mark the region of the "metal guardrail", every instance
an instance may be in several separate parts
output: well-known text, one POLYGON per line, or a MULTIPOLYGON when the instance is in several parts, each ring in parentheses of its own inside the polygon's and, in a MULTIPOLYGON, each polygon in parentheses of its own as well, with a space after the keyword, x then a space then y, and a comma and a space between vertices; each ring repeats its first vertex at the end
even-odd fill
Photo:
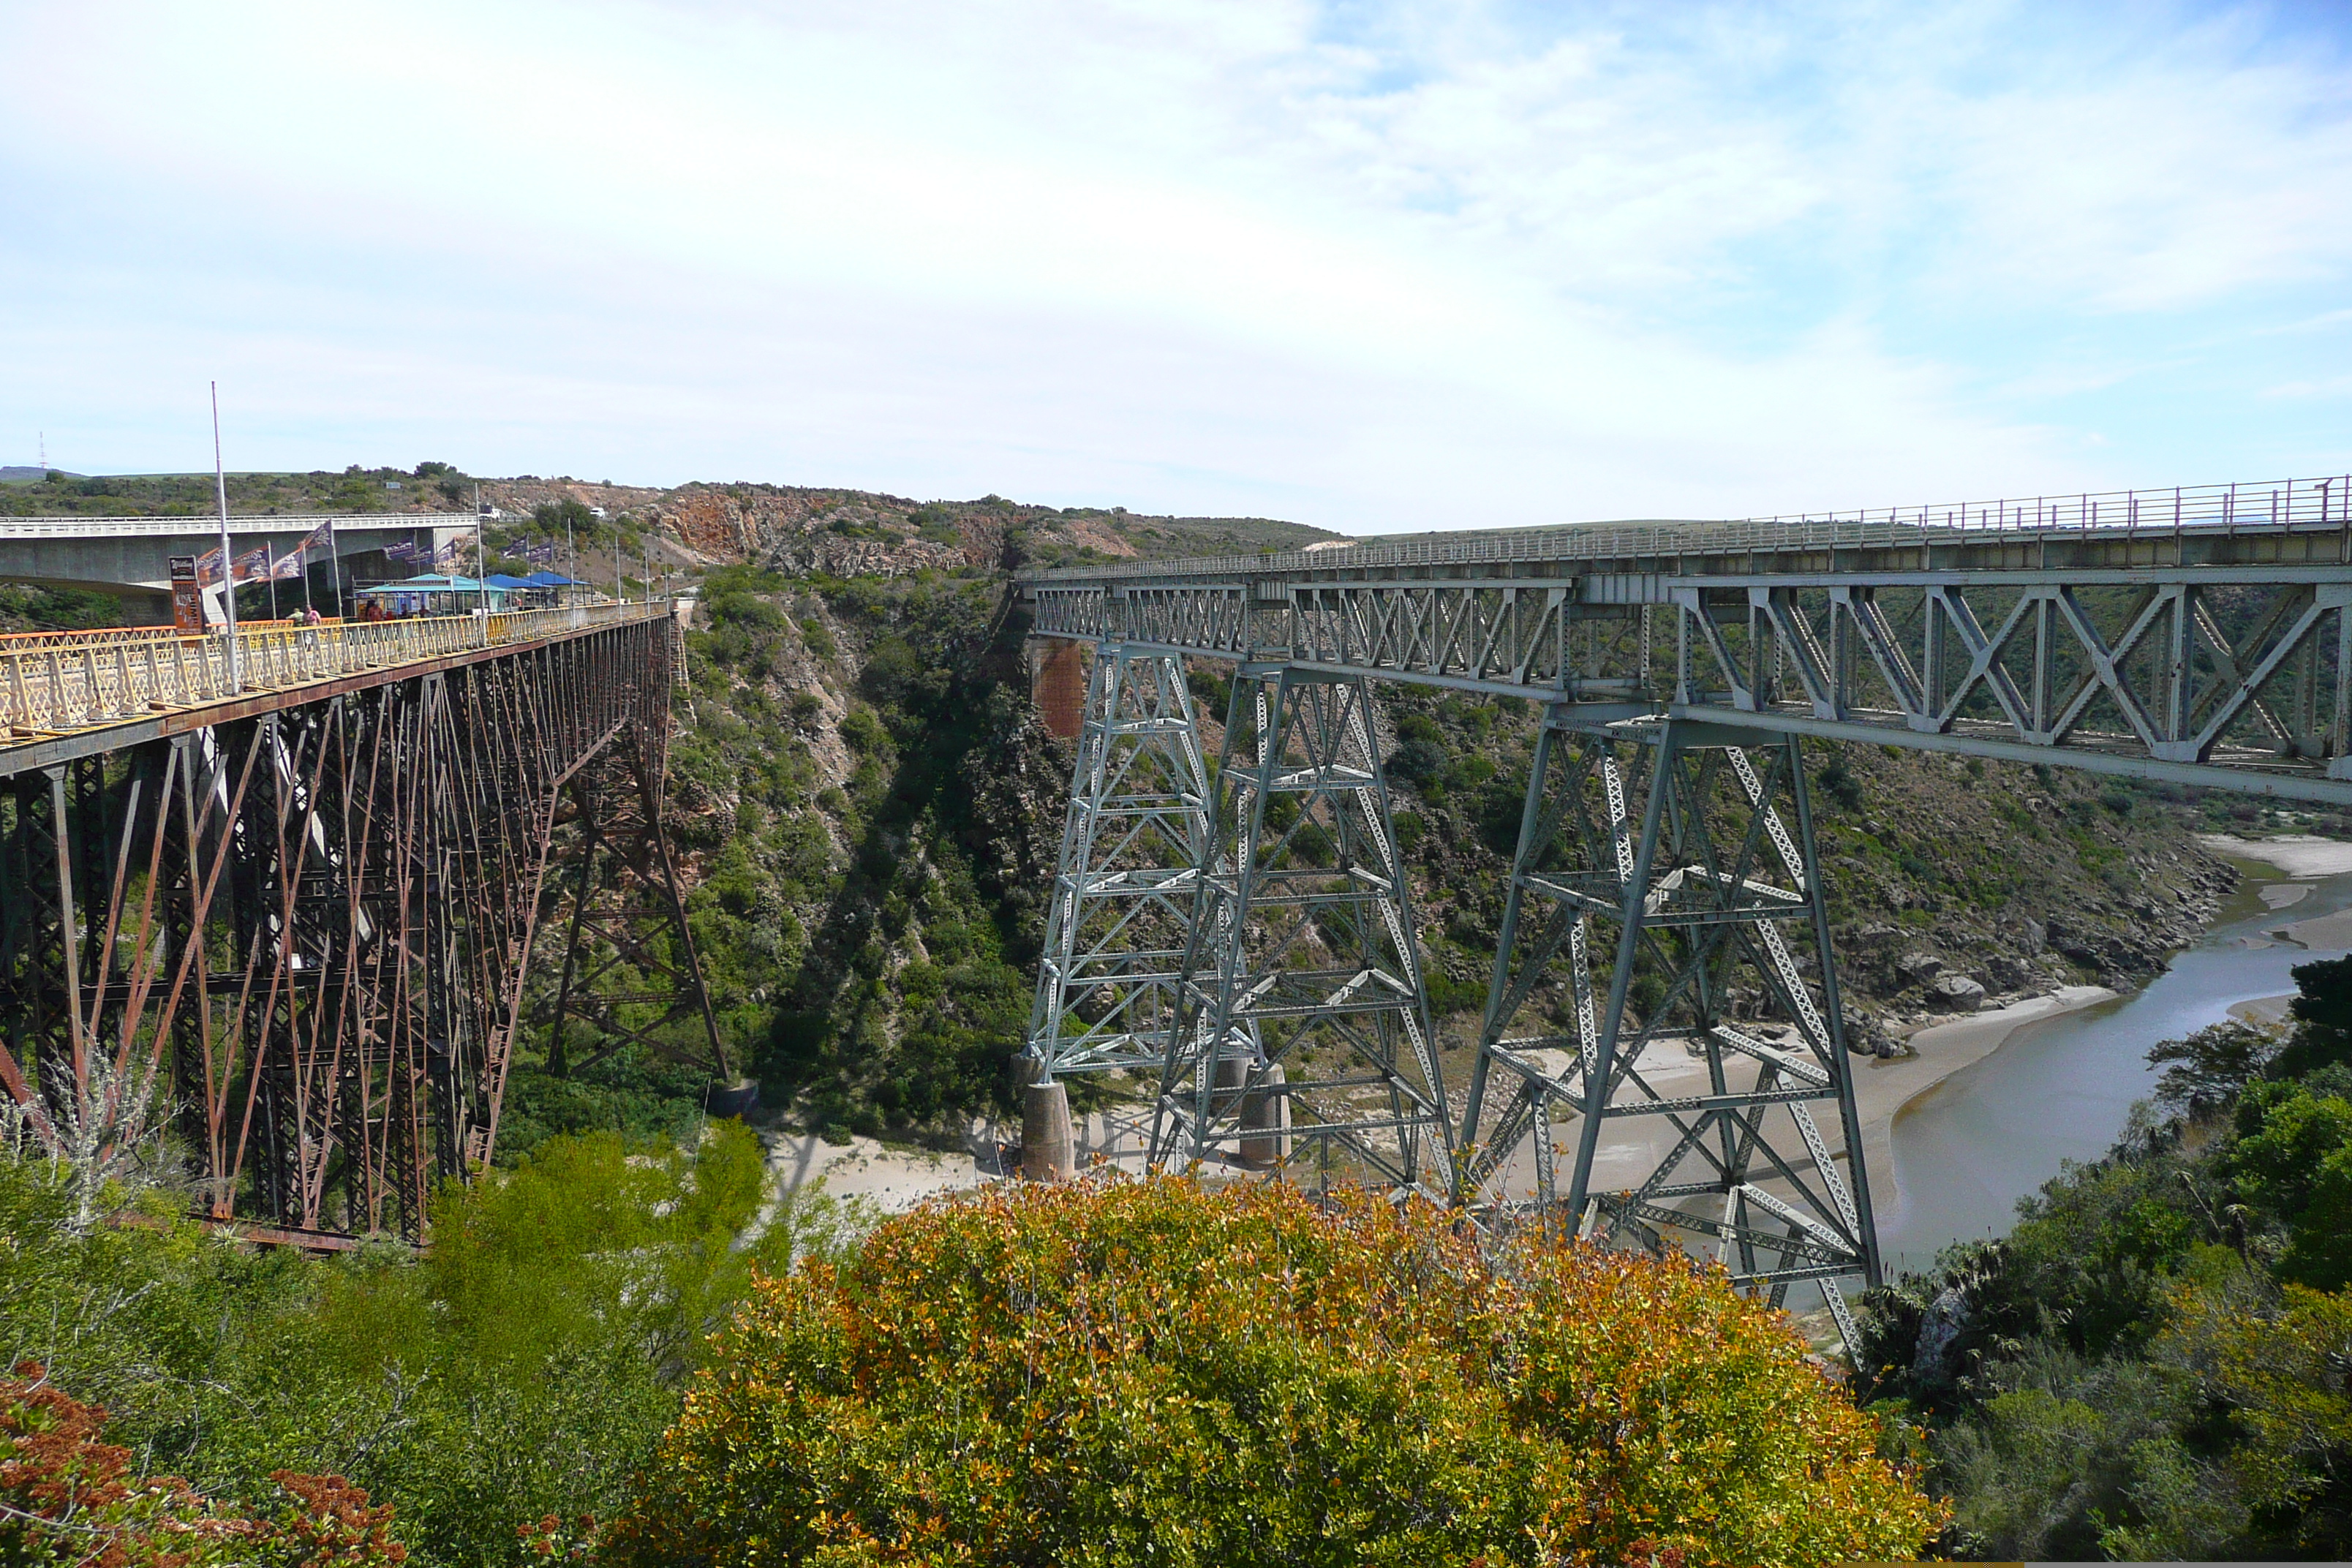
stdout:
POLYGON ((0 639, 0 748, 49 739, 60 734, 151 718, 159 712, 215 704, 489 647, 521 644, 670 615, 667 605, 595 605, 379 622, 337 622, 310 626, 279 622, 237 632, 233 641, 226 633, 190 633, 166 628, 36 634, 0 639))
POLYGON ((1022 574, 1024 582, 1043 583, 1179 578, 1513 562, 1612 560, 1851 548, 1883 548, 1927 543, 2098 536, 2137 537, 2263 531, 2341 530, 2352 520, 2352 475, 2328 478, 2091 493, 1725 521, 1604 522, 1378 538, 1358 544, 1271 553, 1108 563, 1022 574))
MULTIPOLYGON (((221 521, 215 512, 169 516, 108 517, 0 515, 0 540, 63 539, 110 537, 217 536, 221 521)), ((330 521, 341 530, 377 531, 431 528, 472 530, 478 521, 475 513, 387 513, 233 515, 228 520, 231 534, 303 533, 330 521)))

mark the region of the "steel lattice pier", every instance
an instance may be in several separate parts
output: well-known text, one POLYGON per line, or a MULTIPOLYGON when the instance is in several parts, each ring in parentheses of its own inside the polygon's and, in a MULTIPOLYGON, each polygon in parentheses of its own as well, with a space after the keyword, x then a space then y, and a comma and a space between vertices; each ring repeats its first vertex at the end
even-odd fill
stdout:
POLYGON ((1800 744, 1859 741, 2352 805, 2352 478, 1710 522, 1630 523, 1427 535, 1279 554, 1124 563, 1030 574, 1019 583, 1034 633, 1098 651, 1030 1055, 1059 1070, 1158 1061, 1156 1161, 1281 1166, 1302 1137, 1347 1145, 1360 1175, 1433 1191, 1500 1224, 1532 1215, 1602 1238, 1702 1247, 1759 1292, 1816 1280, 1844 1327, 1843 1285, 1877 1283, 1879 1261, 1800 744), (1531 699, 1544 707, 1478 1047, 1463 1103, 1445 1100, 1381 773, 1371 679, 1531 699), (1138 888, 1157 900, 1151 922, 1084 921, 1086 847, 1118 839, 1113 736, 1143 721, 1112 705, 1134 669, 1179 697, 1146 729, 1178 779, 1138 888), (1221 765, 1206 776, 1206 820, 1194 806, 1199 750, 1180 689, 1187 658, 1237 668, 1221 765), (1081 948, 1086 975, 1133 977, 1093 991, 1096 1020, 1119 1016, 1115 1047, 1071 998, 1081 948), (1171 1002, 1170 928, 1184 888, 1195 889, 1171 1002), (1150 1006, 1118 1000, 1148 984, 1150 1006))
MULTIPOLYGON (((205 1212, 258 1237, 333 1247, 373 1233, 421 1238, 434 1184, 471 1175, 493 1157, 508 1073, 528 1014, 530 963, 551 882, 569 899, 566 970, 611 959, 614 899, 669 914, 663 940, 625 952, 663 990, 658 1016, 627 1015, 633 1037, 702 1063, 719 1079, 730 1074, 687 931, 659 809, 677 642, 675 621, 650 606, 635 613, 414 629, 439 657, 353 671, 293 666, 278 689, 189 690, 194 705, 152 717, 93 710, 87 726, 0 747, 0 1069, 22 1125, 48 1143, 82 1128, 94 1152, 139 1134, 143 1089, 198 1173, 205 1212)), ((182 670, 216 671, 219 650, 201 647, 182 670)), ((294 653, 335 658, 326 643, 294 653)))

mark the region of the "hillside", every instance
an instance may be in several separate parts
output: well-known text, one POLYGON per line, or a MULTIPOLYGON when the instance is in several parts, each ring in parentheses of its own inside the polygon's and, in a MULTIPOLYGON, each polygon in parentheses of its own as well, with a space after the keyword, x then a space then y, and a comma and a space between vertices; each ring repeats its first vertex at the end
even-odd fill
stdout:
MULTIPOLYGON (((697 482, 669 489, 534 476, 491 478, 467 474, 446 463, 428 461, 408 469, 352 466, 341 471, 231 473, 225 479, 229 505, 236 513, 337 512, 383 514, 468 511, 480 500, 500 512, 508 533, 538 510, 569 502, 600 511, 638 548, 640 530, 707 564, 761 559, 795 538, 808 562, 865 560, 879 568, 945 562, 922 546, 968 553, 976 564, 999 564, 1008 527, 1021 531, 1029 557, 1042 563, 1291 548, 1339 536, 1324 530, 1268 519, 1149 516, 1119 507, 1064 509, 1012 503, 993 495, 973 502, 929 501, 852 489, 697 482), (856 544, 898 546, 889 559, 856 544)), ((25 469, 0 492, 0 516, 194 516, 213 512, 218 502, 214 474, 83 476, 25 469)))
MULTIPOLYGON (((974 1117, 1008 1110, 1065 803, 1069 752, 1044 731, 1029 701, 1008 573, 1026 561, 1199 548, 1206 536, 1278 539, 1271 525, 1064 512, 1000 500, 920 504, 856 492, 700 486, 667 492, 640 514, 670 547, 710 562, 701 626, 689 638, 691 689, 681 696, 673 801, 694 879, 697 931, 730 1027, 757 1066, 772 1110, 811 1129, 953 1143, 974 1117)), ((1836 935, 1857 1043, 1890 1052, 1927 1019, 2074 982, 2134 986, 2194 938, 2234 883, 2233 872, 2189 841, 2194 826, 2257 810, 2054 770, 1981 763, 1873 747, 1821 747, 1811 754, 1836 935)), ((1408 847, 1439 1030, 1456 1066, 1475 1042, 1535 719, 1531 707, 1397 686, 1381 689, 1400 836, 1408 847)), ((656 1115, 689 1090, 622 1055, 601 1084, 553 1080, 528 1063, 516 1080, 518 1151, 535 1133, 656 1115)), ((1222 711, 1217 666, 1193 675, 1205 714, 1222 711)), ((519 481, 512 500, 549 504, 519 481)))

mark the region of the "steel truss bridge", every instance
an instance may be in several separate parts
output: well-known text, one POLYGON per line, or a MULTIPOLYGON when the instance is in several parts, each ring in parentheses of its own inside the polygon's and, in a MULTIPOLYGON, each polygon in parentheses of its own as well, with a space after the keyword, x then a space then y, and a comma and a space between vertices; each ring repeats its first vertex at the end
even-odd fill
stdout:
POLYGON ((22 1143, 97 1169, 154 1133, 172 1135, 195 1168, 208 1215, 255 1238, 333 1249, 372 1234, 421 1239, 432 1189, 491 1160, 512 1051, 526 1027, 604 1053, 632 1040, 732 1079, 685 923, 680 881, 659 812, 681 639, 667 605, 614 605, 484 616, 246 628, 235 637, 149 629, 0 637, 0 1081, 8 1131, 22 1143), (551 920, 564 947, 552 1002, 526 989, 533 948, 551 920))
POLYGON ((1262 1169, 1317 1159, 1494 1215, 1535 1214, 1608 1242, 1707 1245, 1743 1285, 1781 1298, 1793 1281, 1816 1280, 1843 1327, 1845 1285, 1879 1283, 1880 1266, 1801 744, 1856 741, 2345 805, 2352 787, 2352 479, 2320 479, 1711 522, 1636 522, 1416 536, 1286 553, 1097 564, 1024 575, 1034 635, 1092 647, 1083 722, 1027 1052, 1041 1089, 1071 1074, 1123 1069, 1158 1081, 1151 1159, 1262 1169), (1476 1054, 1459 1099, 1443 1082, 1381 760, 1391 746, 1370 688, 1383 679, 1535 701, 1542 710, 1476 1054), (1185 675, 1200 659, 1234 666, 1213 766, 1185 675))

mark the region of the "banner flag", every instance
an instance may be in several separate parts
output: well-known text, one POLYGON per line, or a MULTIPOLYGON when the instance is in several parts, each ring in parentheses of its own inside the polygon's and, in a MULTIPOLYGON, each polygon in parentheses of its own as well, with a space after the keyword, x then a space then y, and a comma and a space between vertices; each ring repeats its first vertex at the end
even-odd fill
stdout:
POLYGON ((198 558, 196 565, 199 584, 205 584, 215 581, 220 577, 223 556, 222 548, 216 545, 212 551, 198 558))
POLYGON ((328 543, 329 524, 322 522, 314 528, 297 547, 296 553, 299 556, 305 556, 315 548, 324 548, 328 543))
POLYGON ((388 559, 414 563, 419 549, 414 542, 399 542, 384 547, 383 553, 388 559))
POLYGON ((299 580, 302 575, 302 547, 298 547, 276 563, 269 574, 276 580, 299 580))
POLYGON ((233 563, 232 574, 234 580, 239 582, 260 579, 266 576, 269 563, 269 552, 266 545, 236 557, 233 563))

